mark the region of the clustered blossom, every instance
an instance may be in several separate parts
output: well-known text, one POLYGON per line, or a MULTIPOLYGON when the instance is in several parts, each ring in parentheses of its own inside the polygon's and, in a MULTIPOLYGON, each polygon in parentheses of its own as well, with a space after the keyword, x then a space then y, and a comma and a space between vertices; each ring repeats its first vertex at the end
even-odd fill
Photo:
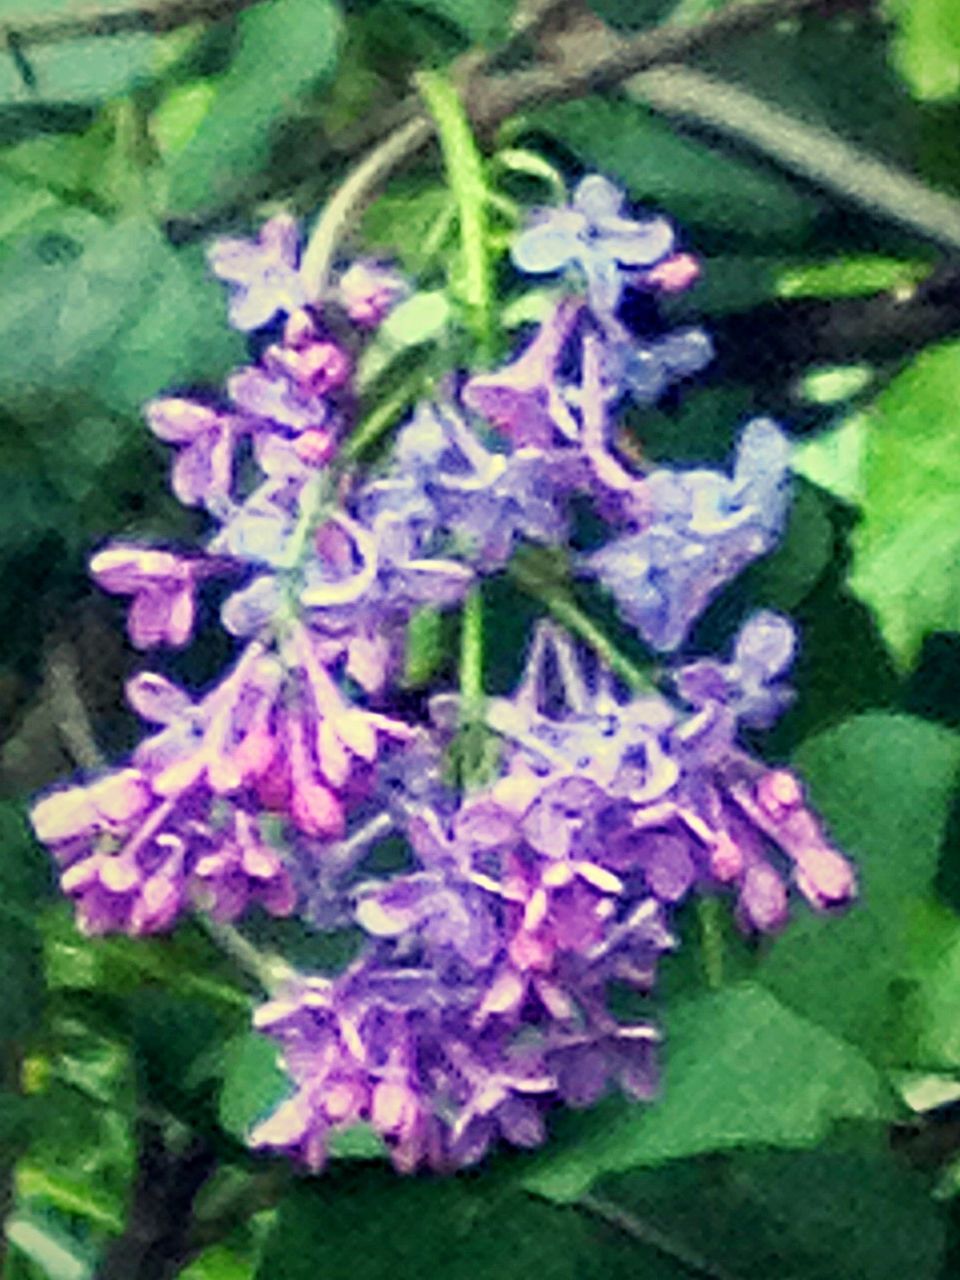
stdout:
POLYGON ((141 672, 127 684, 128 703, 152 731, 115 772, 40 797, 31 815, 87 934, 165 932, 189 909, 232 922, 251 909, 302 917, 313 929, 354 928, 362 941, 340 974, 296 974, 257 1011, 254 1025, 275 1041, 291 1092, 249 1135, 253 1147, 283 1151, 319 1170, 332 1134, 362 1122, 379 1134, 399 1171, 472 1165, 496 1142, 539 1145, 551 1106, 587 1106, 612 1087, 646 1100, 657 1093, 657 1025, 647 1017, 623 1022, 607 1003, 612 982, 652 993, 660 957, 676 947, 675 915, 693 894, 727 894, 743 931, 772 932, 787 923, 792 888, 818 911, 844 905, 855 893, 854 871, 829 840, 790 770, 768 767, 743 748, 740 729, 769 727, 787 705, 796 634, 787 618, 762 610, 743 624, 728 658, 676 659, 644 692, 629 691, 554 624, 538 625, 514 696, 487 700, 483 715, 500 748, 491 776, 455 787, 444 764, 470 707, 436 697, 429 726, 388 714, 409 621, 420 610, 458 607, 481 578, 504 571, 521 545, 568 546, 578 498, 592 503, 606 535, 598 549, 571 557, 572 572, 597 579, 650 649, 675 655, 711 599, 748 564, 777 545, 789 503, 789 441, 771 420, 755 419, 740 430, 732 472, 639 465, 620 449, 620 410, 652 403, 708 363, 713 349, 701 329, 635 335, 622 315, 627 290, 669 295, 692 285, 700 269, 665 219, 634 220, 613 184, 595 175, 580 182, 569 206, 537 212, 512 249, 521 271, 563 275, 568 288, 506 367, 449 380, 400 427, 386 462, 365 476, 343 446, 356 420, 355 373, 363 345, 410 288, 388 264, 366 259, 348 266, 318 298, 302 273, 299 229, 285 214, 269 220, 255 242, 221 238, 209 251, 210 267, 229 286, 231 323, 255 336, 255 357, 208 398, 173 393, 146 406, 150 428, 175 449, 171 486, 183 504, 204 509, 214 527, 204 548, 183 550, 113 542, 94 554, 90 572, 104 591, 129 598, 128 635, 138 649, 184 646, 194 630, 198 594, 212 578, 227 582, 220 622, 238 646, 226 675, 196 698, 158 672, 141 672), (385 835, 401 836, 407 861, 387 874, 368 855, 385 835))

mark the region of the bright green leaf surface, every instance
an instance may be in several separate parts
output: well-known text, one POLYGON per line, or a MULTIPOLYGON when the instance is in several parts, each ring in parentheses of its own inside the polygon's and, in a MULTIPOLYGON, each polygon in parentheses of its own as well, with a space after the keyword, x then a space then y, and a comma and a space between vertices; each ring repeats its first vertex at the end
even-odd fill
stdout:
POLYGON ((223 1050, 223 1079, 219 1099, 219 1118, 224 1128, 240 1140, 245 1141, 252 1127, 270 1113, 279 1102, 289 1095, 291 1088, 289 1078, 278 1063, 278 1048, 273 1040, 254 1031, 238 1035, 223 1050))
POLYGON ((891 983, 905 970, 904 946, 911 900, 925 893, 935 876, 949 800, 960 761, 960 737, 938 726, 902 715, 868 714, 807 740, 797 753, 796 764, 831 835, 856 864, 861 886, 859 899, 841 920, 800 912, 788 931, 774 943, 760 970, 763 980, 777 995, 799 1011, 883 1057, 892 1013, 891 983))
POLYGON ((878 1119, 890 1113, 890 1100, 876 1072, 856 1050, 785 1008, 764 989, 749 983, 692 998, 665 1012, 666 1041, 663 1095, 653 1106, 644 1106, 617 1100, 577 1119, 574 1140, 559 1142, 538 1157, 523 1181, 528 1189, 565 1203, 574 1201, 602 1177, 612 1173, 704 1153, 754 1145, 790 1147, 812 1145, 840 1118, 878 1119))
POLYGON ((915 97, 924 101, 955 100, 960 94, 960 3, 956 0, 887 0, 886 8, 896 27, 896 36, 893 46, 895 64, 915 97))
POLYGON ((924 636, 932 630, 960 630, 960 400, 960 343, 953 342, 924 352, 879 396, 867 412, 863 484, 863 518, 854 535, 855 560, 850 586, 875 612, 885 637, 900 663, 907 668, 915 659, 924 636))

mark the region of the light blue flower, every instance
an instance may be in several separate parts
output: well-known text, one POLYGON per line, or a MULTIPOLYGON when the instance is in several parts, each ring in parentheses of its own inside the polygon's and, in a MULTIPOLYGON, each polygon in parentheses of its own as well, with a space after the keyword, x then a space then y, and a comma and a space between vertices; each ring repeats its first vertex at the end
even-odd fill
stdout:
POLYGON ((659 470, 649 476, 644 487, 653 518, 643 528, 615 540, 581 562, 586 571, 596 575, 613 594, 623 614, 652 647, 670 652, 682 644, 695 620, 718 591, 753 560, 771 550, 781 530, 787 506, 789 443, 776 424, 766 418, 749 422, 740 440, 733 477, 705 469, 685 471, 659 470))
POLYGON ((615 186, 599 175, 592 175, 583 179, 576 189, 570 206, 542 211, 531 226, 521 234, 512 249, 512 261, 522 271, 534 274, 556 272, 572 264, 579 265, 586 276, 590 305, 597 314, 610 315, 617 307, 628 268, 650 267, 671 254, 674 242, 673 228, 662 217, 640 222, 622 216, 623 195, 615 186))

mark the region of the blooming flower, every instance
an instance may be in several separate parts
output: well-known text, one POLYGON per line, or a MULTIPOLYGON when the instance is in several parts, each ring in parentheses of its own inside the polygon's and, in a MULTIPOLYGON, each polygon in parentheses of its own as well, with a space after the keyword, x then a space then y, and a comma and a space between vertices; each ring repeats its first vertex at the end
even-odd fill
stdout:
POLYGON ((132 544, 116 543, 108 546, 94 556, 90 563, 90 573, 99 587, 112 594, 133 596, 128 616, 128 633, 133 646, 144 649, 165 645, 179 648, 188 642, 192 634, 195 615, 195 589, 199 579, 216 570, 215 564, 198 557, 186 558, 173 553, 132 544))
POLYGON ((706 470, 653 472, 644 482, 644 494, 650 513, 646 526, 617 538, 582 561, 582 570, 596 575, 612 593, 624 615, 653 647, 670 652, 681 644, 698 616, 718 590, 754 559, 770 550, 781 529, 787 502, 787 465, 790 447, 777 426, 767 419, 756 419, 746 427, 739 444, 733 477, 706 470))
POLYGON ((264 224, 255 241, 225 237, 214 240, 206 252, 212 271, 232 288, 229 309, 231 325, 242 331, 256 330, 269 323, 277 313, 289 314, 309 302, 299 271, 299 235, 296 219, 280 213, 264 224))
POLYGON ((603 177, 592 175, 583 179, 574 193, 571 206, 541 211, 528 229, 521 233, 511 249, 512 260, 521 271, 537 274, 557 271, 572 263, 578 265, 586 275, 590 307, 600 316, 613 315, 630 268, 651 267, 672 253, 674 235, 669 223, 661 218, 638 222, 622 216, 623 195, 603 177))
POLYGON ((152 401, 146 408, 147 423, 160 440, 180 446, 172 471, 172 488, 179 501, 188 506, 202 505, 215 514, 222 514, 230 508, 230 495, 233 483, 235 449, 245 427, 237 416, 184 398, 166 397, 152 401))

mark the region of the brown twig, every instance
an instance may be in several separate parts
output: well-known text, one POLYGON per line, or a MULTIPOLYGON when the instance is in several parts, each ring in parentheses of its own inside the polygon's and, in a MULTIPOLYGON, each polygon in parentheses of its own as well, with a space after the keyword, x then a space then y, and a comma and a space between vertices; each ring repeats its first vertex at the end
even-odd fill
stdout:
POLYGON ((100 5, 73 12, 27 14, 0 22, 0 42, 20 48, 88 37, 111 36, 137 32, 163 33, 195 22, 220 20, 234 15, 263 0, 143 0, 139 5, 100 5))

